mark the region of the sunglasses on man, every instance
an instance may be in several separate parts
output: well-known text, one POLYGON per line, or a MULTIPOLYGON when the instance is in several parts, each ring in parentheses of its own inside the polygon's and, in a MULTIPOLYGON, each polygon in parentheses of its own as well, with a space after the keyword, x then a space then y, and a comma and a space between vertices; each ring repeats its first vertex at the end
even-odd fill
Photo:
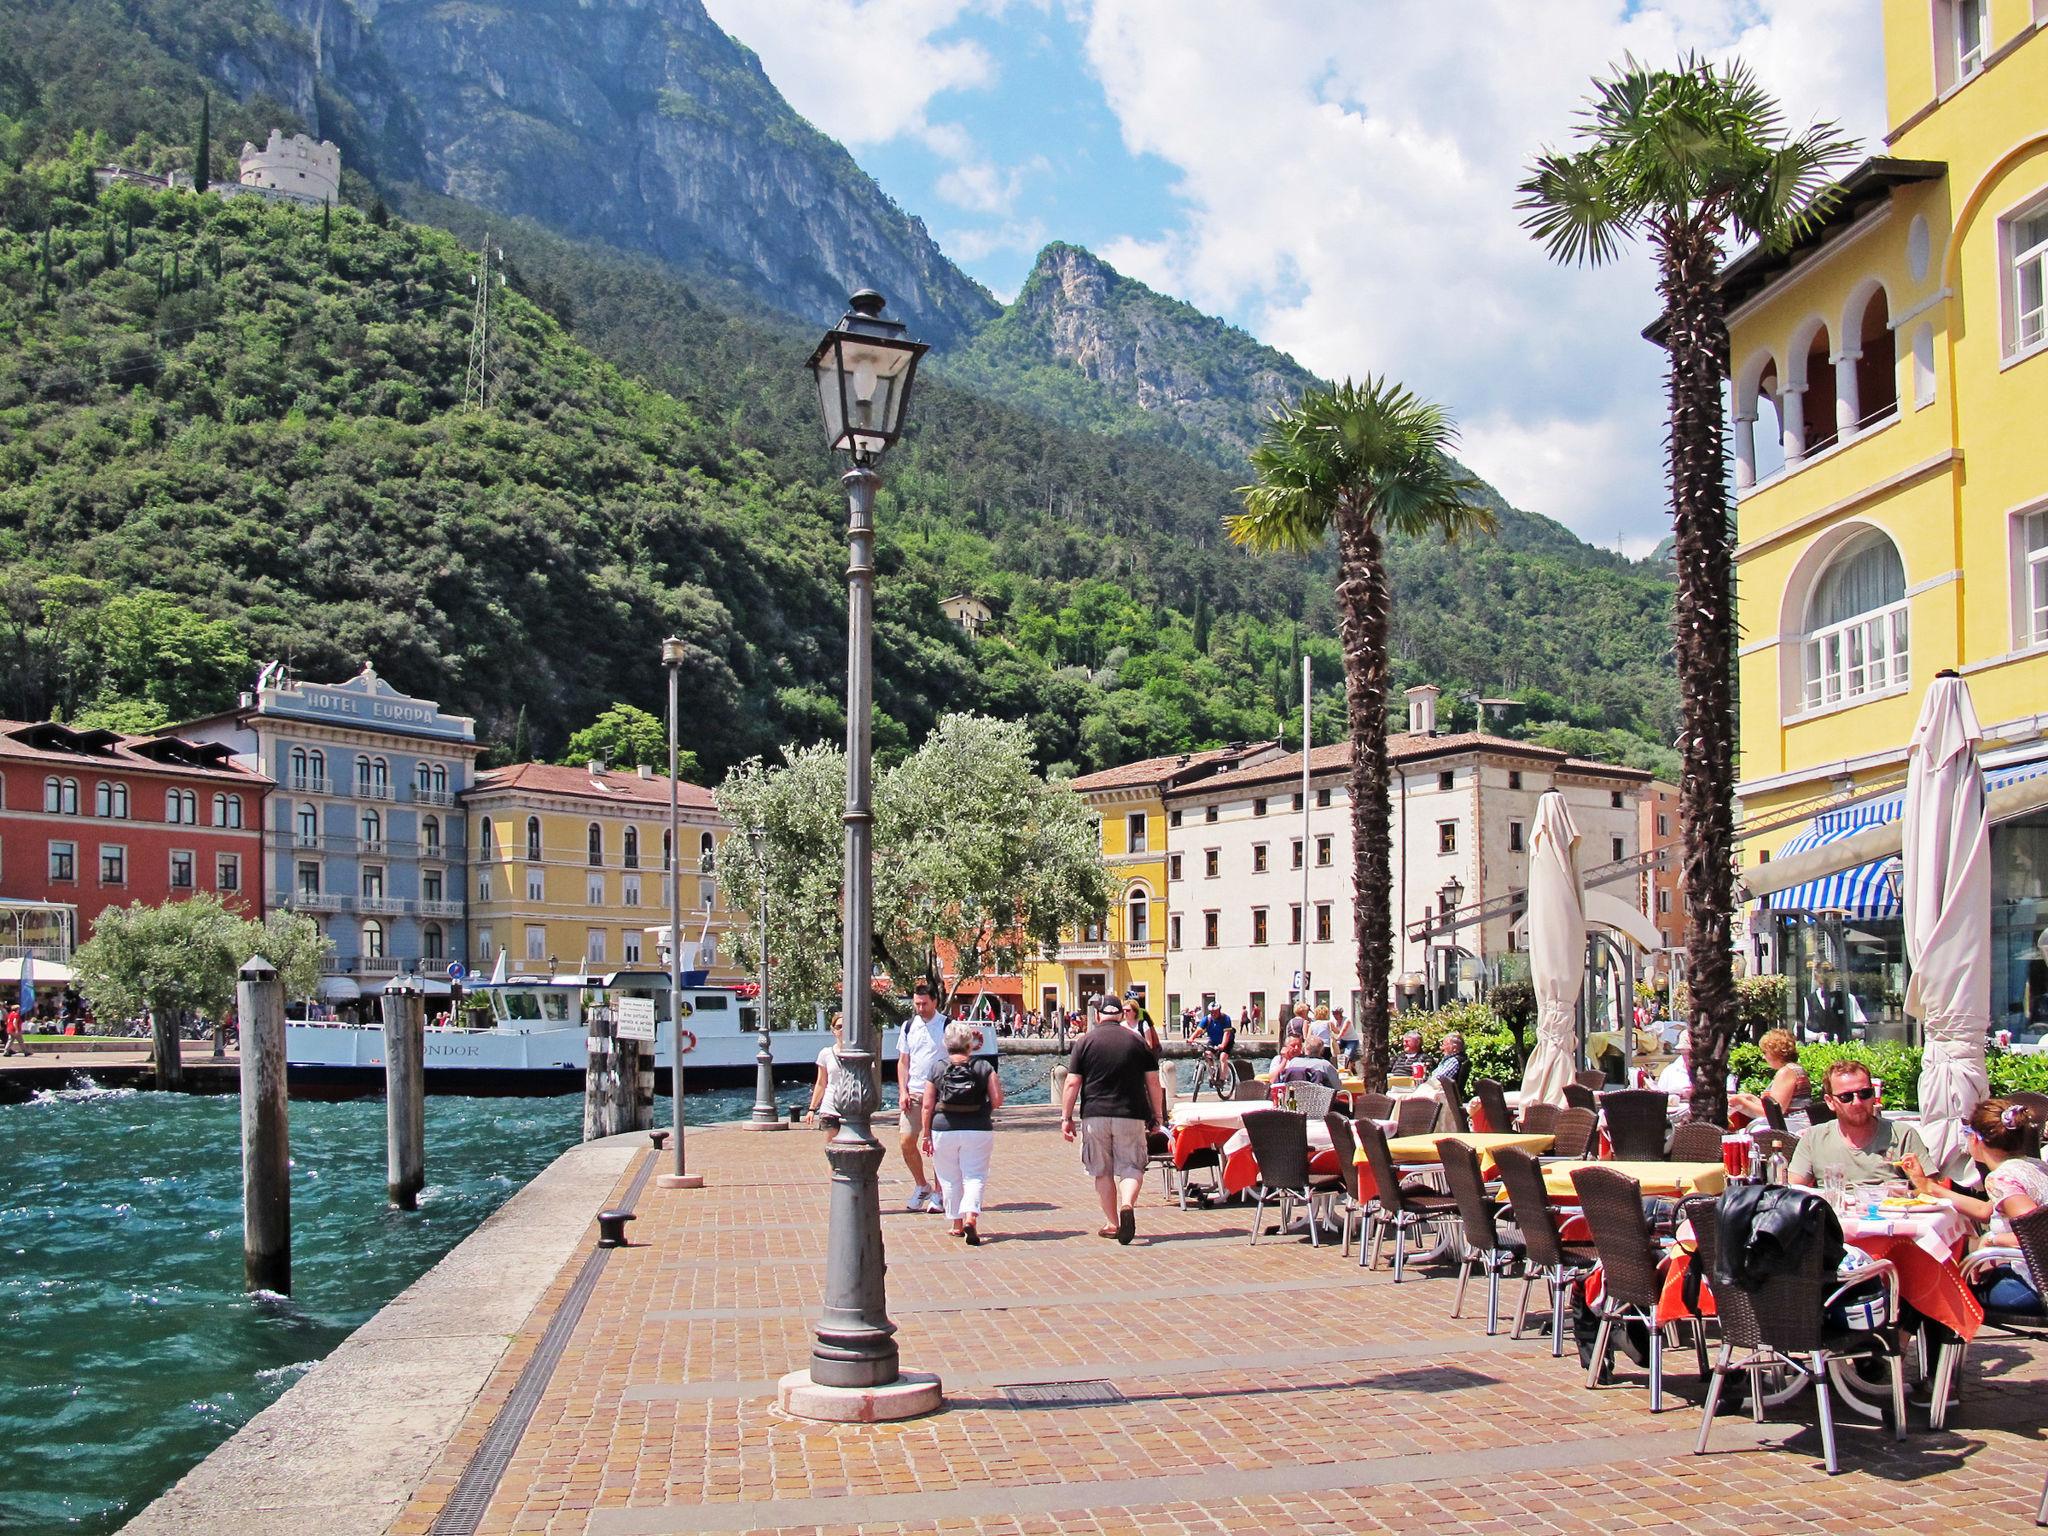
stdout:
POLYGON ((1873 1087, 1867 1086, 1862 1088, 1833 1093, 1827 1095, 1839 1103, 1852 1103, 1876 1099, 1879 1091, 1873 1087))

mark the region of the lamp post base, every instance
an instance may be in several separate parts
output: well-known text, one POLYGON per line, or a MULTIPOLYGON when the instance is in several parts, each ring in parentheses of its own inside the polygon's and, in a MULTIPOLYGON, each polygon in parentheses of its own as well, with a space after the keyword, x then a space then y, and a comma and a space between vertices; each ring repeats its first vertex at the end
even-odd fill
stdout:
POLYGON ((932 1373, 904 1372, 887 1385, 864 1387, 835 1387, 816 1384, 807 1369, 785 1374, 778 1383, 779 1406, 794 1417, 829 1423, 872 1423, 893 1422, 919 1417, 939 1410, 945 1404, 940 1378, 932 1373))
POLYGON ((655 1181, 657 1188, 670 1189, 699 1189, 704 1187, 705 1183, 704 1175, 691 1173, 689 1174, 662 1174, 657 1176, 655 1181))
POLYGON ((787 1122, 780 1119, 750 1119, 742 1124, 743 1129, 755 1131, 780 1131, 788 1129, 787 1122))

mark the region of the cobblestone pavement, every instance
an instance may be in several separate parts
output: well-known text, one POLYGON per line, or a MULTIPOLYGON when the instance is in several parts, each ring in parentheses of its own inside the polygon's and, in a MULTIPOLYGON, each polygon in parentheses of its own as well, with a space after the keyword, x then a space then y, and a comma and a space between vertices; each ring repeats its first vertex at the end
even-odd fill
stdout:
MULTIPOLYGON (((481 1531, 639 1536, 695 1532, 1494 1532, 1847 1530, 1960 1533, 2028 1530, 2048 1460, 2038 1449, 2048 1368, 2031 1346, 1987 1334, 1971 1353, 1963 1402, 1940 1433, 1919 1412, 1907 1442, 1853 1419, 1841 1429, 1843 1474, 1825 1475, 1810 1393, 1765 1426, 1724 1414, 1707 1457, 1691 1455, 1703 1394, 1686 1349, 1675 1353, 1666 1412, 1650 1415, 1644 1375, 1623 1363, 1614 1386, 1589 1392, 1571 1356, 1553 1361, 1546 1338, 1485 1337, 1481 1286, 1454 1321, 1447 1269, 1415 1268, 1400 1286, 1298 1236, 1249 1242, 1248 1210, 1177 1211, 1150 1182, 1132 1247, 1099 1239, 1091 1188, 1044 1106, 1006 1112, 979 1250, 949 1239, 943 1218, 901 1212, 907 1182, 893 1148, 883 1171, 890 1305, 905 1368, 941 1374, 948 1405, 925 1420, 875 1427, 819 1426, 785 1417, 775 1405, 776 1378, 806 1363, 825 1240, 826 1162, 814 1133, 691 1132, 691 1163, 711 1180, 705 1191, 646 1190, 630 1249, 614 1252, 483 1518, 481 1531), (1108 1383, 1117 1401, 1087 1405, 1022 1402, 1005 1385, 1077 1380, 1108 1383)), ((567 1287, 571 1261, 394 1531, 427 1532, 567 1287)))

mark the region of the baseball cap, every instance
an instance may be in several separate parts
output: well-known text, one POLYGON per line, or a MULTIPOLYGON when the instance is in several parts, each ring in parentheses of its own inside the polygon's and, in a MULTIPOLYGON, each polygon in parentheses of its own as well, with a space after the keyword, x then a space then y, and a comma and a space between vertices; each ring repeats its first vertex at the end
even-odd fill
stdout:
POLYGON ((1099 1013, 1104 1016, 1120 1015, 1122 1011, 1122 1005, 1114 995, 1110 994, 1103 997, 1098 1006, 1099 1013))

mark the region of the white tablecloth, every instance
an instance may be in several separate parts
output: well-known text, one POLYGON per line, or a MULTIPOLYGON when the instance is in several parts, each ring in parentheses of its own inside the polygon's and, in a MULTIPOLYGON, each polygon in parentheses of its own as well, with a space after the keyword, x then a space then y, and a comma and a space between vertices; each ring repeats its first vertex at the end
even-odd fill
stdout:
POLYGON ((1888 1236, 1908 1238, 1935 1259, 1945 1261, 1952 1259, 1958 1246, 1972 1231, 1969 1222, 1953 1208, 1945 1206, 1936 1211, 1886 1214, 1873 1221, 1853 1207, 1842 1216, 1844 1238, 1853 1243, 1859 1238, 1888 1236))

